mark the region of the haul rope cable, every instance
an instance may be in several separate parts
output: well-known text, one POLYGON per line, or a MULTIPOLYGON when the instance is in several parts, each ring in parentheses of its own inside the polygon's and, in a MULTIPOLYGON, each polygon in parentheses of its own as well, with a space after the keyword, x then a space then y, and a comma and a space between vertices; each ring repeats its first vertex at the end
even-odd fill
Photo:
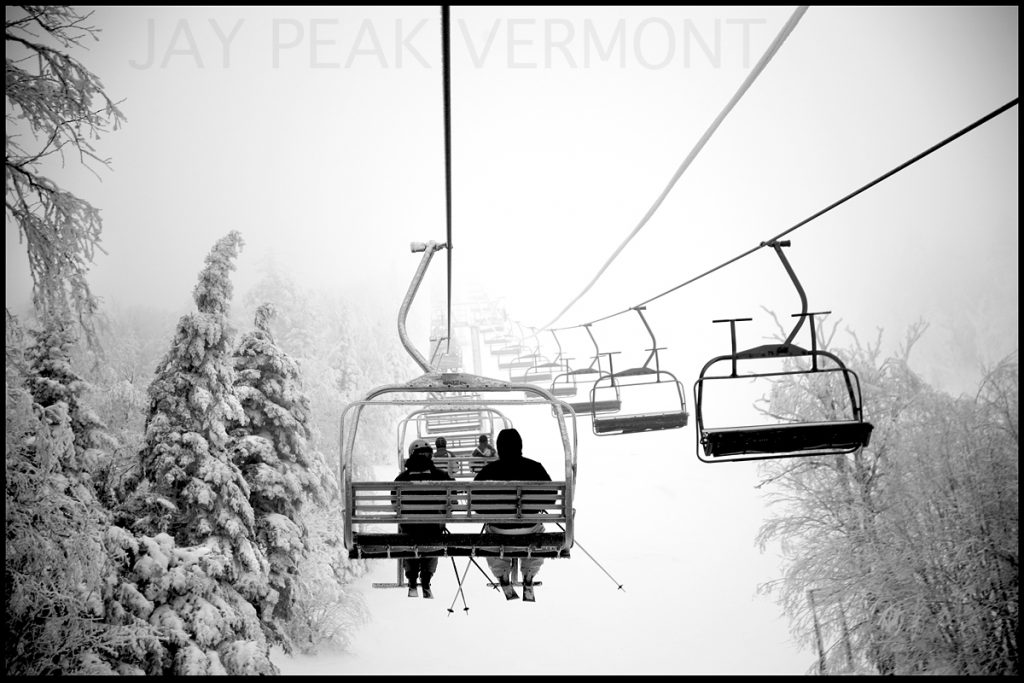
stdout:
POLYGON ((557 316, 540 330, 547 330, 555 323, 581 298, 587 293, 626 246, 647 223, 666 198, 669 193, 720 125, 767 65, 807 10, 807 6, 800 6, 794 12, 736 92, 684 160, 660 195, 633 230, 612 254, 589 283, 557 316))
POLYGON ((1019 96, 957 132, 852 192, 778 234, 762 242, 758 245, 688 280, 627 309, 582 324, 557 328, 543 328, 560 331, 584 327, 627 313, 654 301, 707 276, 753 253, 805 225, 913 164, 1018 104, 1019 96))

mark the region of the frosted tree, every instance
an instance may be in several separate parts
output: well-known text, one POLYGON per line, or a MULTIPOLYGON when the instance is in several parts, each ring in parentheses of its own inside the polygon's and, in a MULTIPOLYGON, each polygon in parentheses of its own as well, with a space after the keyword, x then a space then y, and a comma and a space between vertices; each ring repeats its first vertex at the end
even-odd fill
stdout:
POLYGON ((94 475, 98 493, 107 507, 114 508, 121 504, 135 487, 141 474, 139 455, 144 445, 144 429, 149 400, 146 392, 154 377, 154 371, 166 350, 167 340, 174 329, 177 316, 149 307, 113 308, 107 305, 97 327, 101 350, 80 344, 75 360, 92 389, 90 393, 90 404, 117 442, 117 447, 100 463, 94 475))
POLYGON ((129 645, 115 652, 98 652, 88 659, 85 673, 95 674, 168 675, 241 675, 278 673, 269 659, 261 627, 254 608, 231 584, 236 572, 232 558, 210 543, 187 546, 179 545, 167 532, 150 535, 131 532, 119 526, 110 526, 104 539, 107 556, 117 571, 117 578, 108 585, 102 612, 108 624, 114 624, 131 637, 129 645))
POLYGON ((93 674, 100 652, 115 660, 132 657, 131 653, 158 647, 157 639, 147 623, 132 625, 107 621, 105 605, 118 581, 114 566, 106 560, 104 532, 111 517, 94 495, 88 469, 97 445, 103 443, 103 428, 92 416, 82 401, 84 384, 70 366, 71 325, 52 318, 25 354, 18 353, 24 338, 15 318, 8 317, 7 341, 5 518, 6 522, 5 579, 6 631, 4 641, 6 672, 11 675, 93 674))
POLYGON ((161 502, 143 522, 150 529, 170 532, 180 544, 200 543, 210 537, 237 538, 251 532, 252 522, 247 486, 228 456, 230 441, 227 431, 228 423, 241 417, 241 407, 233 391, 234 373, 231 364, 231 331, 227 317, 231 288, 229 273, 242 244, 241 236, 234 231, 214 245, 193 293, 199 311, 180 318, 171 347, 157 367, 156 375, 149 388, 149 409, 145 427, 146 444, 141 454, 143 475, 152 486, 151 497, 161 502))
POLYGON ((69 6, 22 6, 7 8, 5 21, 6 65, 6 162, 5 209, 9 226, 17 226, 20 239, 26 246, 33 286, 33 299, 37 310, 46 311, 70 302, 93 342, 91 319, 97 305, 86 278, 101 236, 102 224, 99 210, 44 175, 44 165, 55 160, 62 163, 69 154, 94 173, 93 164, 109 167, 110 161, 100 156, 91 144, 110 129, 117 129, 125 118, 105 92, 100 79, 73 56, 87 40, 98 40, 99 30, 88 23, 90 15, 69 6))
POLYGON ((279 596, 273 609, 261 612, 261 617, 274 639, 290 651, 291 645, 282 624, 291 618, 298 567, 308 550, 307 533, 303 521, 303 508, 307 501, 315 504, 324 502, 324 484, 330 485, 330 477, 320 455, 311 447, 309 427, 311 413, 308 399, 303 393, 299 365, 277 346, 269 326, 275 308, 266 303, 255 310, 255 329, 242 337, 234 355, 236 378, 235 390, 245 413, 241 426, 233 431, 236 441, 233 457, 249 486, 255 521, 256 541, 269 560, 269 583, 279 596))
POLYGON ((118 444, 108 433, 105 425, 84 400, 88 385, 72 366, 74 349, 78 338, 74 325, 70 321, 65 310, 63 315, 56 309, 43 314, 41 330, 34 332, 35 342, 28 352, 30 367, 27 384, 35 402, 42 406, 50 406, 62 401, 66 405, 74 439, 75 459, 64 469, 86 479, 90 479, 100 461, 108 458, 118 444))
MULTIPOLYGON (((769 486, 775 511, 758 534, 762 545, 778 539, 789 561, 784 578, 771 586, 794 621, 794 631, 809 638, 816 633, 822 648, 819 670, 834 672, 1016 674, 1018 451, 1016 417, 1017 374, 1015 357, 995 369, 976 398, 953 398, 929 387, 909 368, 910 351, 926 327, 913 325, 900 349, 887 359, 881 355, 881 332, 874 344, 862 345, 854 336, 854 346, 840 353, 860 377, 864 392, 865 418, 875 426, 870 446, 853 454, 769 461, 762 466, 763 486, 769 486)), ((801 376, 792 376, 773 387, 769 410, 775 414, 814 420, 834 418, 830 392, 808 384, 801 376)))
MULTIPOLYGON (((216 672, 220 665, 229 673, 274 672, 257 613, 276 603, 276 592, 267 584, 268 562, 258 544, 249 486, 231 455, 234 444, 228 433, 229 425, 243 418, 242 408, 233 390, 235 377, 231 362, 232 334, 227 317, 232 290, 230 274, 244 241, 234 230, 213 246, 193 293, 198 311, 180 319, 171 347, 160 364, 149 390, 150 405, 141 460, 143 480, 121 512, 120 521, 143 539, 124 539, 120 546, 136 554, 136 542, 155 563, 146 574, 130 576, 132 585, 154 585, 135 610, 163 626, 169 650, 175 654, 171 672, 216 672), (177 580, 164 580, 175 566, 186 572, 200 572, 177 580)), ((128 566, 138 574, 137 563, 128 566)))
POLYGON ((86 488, 77 483, 77 477, 64 475, 65 467, 75 470, 76 454, 67 403, 60 402, 44 407, 32 401, 29 392, 8 387, 6 399, 7 438, 6 443, 5 507, 6 533, 5 558, 5 590, 6 628, 4 646, 7 675, 47 675, 75 672, 79 667, 78 656, 105 639, 102 626, 97 625, 91 607, 92 591, 101 584, 103 547, 101 514, 86 488))
MULTIPOLYGON (((307 447, 321 455, 332 469, 338 462, 338 418, 346 403, 376 384, 393 383, 397 368, 390 361, 397 339, 390 345, 380 340, 398 337, 392 333, 393 323, 386 307, 357 296, 345 297, 338 293, 302 290, 285 274, 271 267, 245 299, 250 302, 273 302, 276 315, 262 324, 267 328, 264 334, 254 333, 255 337, 269 339, 301 365, 303 393, 309 400, 309 414, 304 421, 307 447), (365 303, 363 312, 351 300, 365 303)), ((368 617, 361 594, 350 583, 366 571, 366 562, 348 558, 340 533, 340 521, 343 516, 334 473, 325 484, 326 503, 305 502, 301 515, 307 532, 305 556, 298 560, 297 576, 292 593, 294 601, 291 618, 285 623, 285 632, 295 649, 310 654, 326 649, 344 649, 353 631, 368 617)), ((359 432, 386 453, 393 439, 393 420, 379 420, 379 425, 368 421, 359 432)))

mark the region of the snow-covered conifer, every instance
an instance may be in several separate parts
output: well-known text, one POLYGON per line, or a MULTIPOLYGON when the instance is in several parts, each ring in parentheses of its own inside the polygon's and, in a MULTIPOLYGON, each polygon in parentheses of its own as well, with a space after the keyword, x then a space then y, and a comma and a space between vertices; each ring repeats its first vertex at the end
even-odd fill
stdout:
POLYGON ((100 591, 106 566, 103 560, 102 533, 107 515, 97 502, 79 465, 71 414, 66 401, 58 400, 44 406, 34 399, 9 365, 6 390, 5 559, 5 662, 7 675, 45 675, 81 673, 81 658, 94 650, 112 648, 115 634, 96 620, 101 611, 100 591))
MULTIPOLYGON (((143 475, 149 481, 153 502, 161 500, 138 526, 154 533, 170 532, 180 545, 200 544, 212 538, 241 550, 252 537, 253 514, 248 502, 249 488, 229 457, 228 423, 241 417, 241 407, 233 390, 234 376, 230 355, 232 333, 226 315, 231 294, 230 270, 243 243, 240 234, 234 231, 217 242, 207 259, 193 294, 199 310, 180 318, 171 347, 161 362, 149 390, 150 407, 145 428, 146 443, 141 455, 143 475)), ((258 571, 257 565, 240 571, 258 571)))
POLYGON ((36 342, 28 349, 29 369, 26 382, 35 402, 44 408, 62 402, 66 405, 74 438, 74 450, 70 461, 63 464, 66 473, 76 473, 78 477, 89 478, 98 460, 117 446, 116 440, 109 435, 104 424, 84 400, 88 385, 72 366, 72 353, 77 340, 77 333, 68 312, 60 313, 55 311, 43 315, 42 329, 32 332, 36 342))
POLYGON ((123 589, 130 593, 132 585, 141 597, 129 602, 136 615, 160 629, 170 661, 163 664, 165 673, 260 673, 275 672, 255 606, 277 601, 275 593, 268 583, 268 562, 257 542, 249 487, 231 455, 234 442, 228 433, 229 425, 242 419, 242 409, 234 391, 234 372, 231 362, 232 333, 227 318, 232 290, 230 274, 243 243, 239 232, 233 231, 217 242, 208 256, 193 294, 199 311, 180 318, 172 345, 158 367, 149 391, 150 405, 141 460, 143 478, 136 492, 121 511, 120 520, 137 534, 124 544, 141 543, 141 558, 126 566, 131 570, 123 589), (176 557, 182 562, 182 572, 174 573, 176 557))
POLYGON ((238 438, 233 457, 250 487, 250 500, 255 516, 257 542, 270 562, 270 584, 278 593, 277 605, 264 605, 261 617, 276 640, 290 651, 291 645, 283 630, 283 624, 291 617, 297 568, 308 550, 307 534, 303 520, 303 507, 307 502, 318 503, 324 500, 323 483, 330 480, 328 470, 310 442, 310 406, 304 393, 298 364, 277 346, 270 328, 274 307, 265 303, 256 310, 254 330, 243 336, 235 352, 236 391, 245 413, 244 422, 233 432, 238 438))

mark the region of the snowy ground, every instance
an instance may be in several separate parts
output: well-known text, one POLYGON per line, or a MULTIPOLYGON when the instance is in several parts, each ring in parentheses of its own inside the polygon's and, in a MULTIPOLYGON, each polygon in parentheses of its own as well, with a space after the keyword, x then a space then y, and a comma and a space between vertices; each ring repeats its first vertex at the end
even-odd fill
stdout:
MULTIPOLYGON (((594 437, 586 420, 581 420, 576 498, 576 545, 569 560, 548 560, 541 571, 536 603, 509 602, 488 586, 479 570, 470 566, 465 589, 468 611, 455 599, 457 584, 450 560, 441 564, 434 582, 435 600, 407 598, 404 589, 373 589, 371 582, 395 581, 395 561, 381 561, 360 583, 373 619, 355 638, 349 653, 311 657, 279 655, 275 660, 284 674, 504 674, 527 673, 580 674, 805 674, 815 655, 791 641, 785 619, 773 601, 756 593, 757 585, 780 575, 777 556, 758 552, 752 541, 766 512, 761 492, 754 490, 756 463, 703 464, 696 459, 692 424, 685 429, 618 437, 594 437), (583 551, 583 547, 625 588, 623 592, 583 551)), ((530 422, 517 422, 529 455, 530 422)), ((463 557, 455 562, 461 576, 468 561, 463 557)))

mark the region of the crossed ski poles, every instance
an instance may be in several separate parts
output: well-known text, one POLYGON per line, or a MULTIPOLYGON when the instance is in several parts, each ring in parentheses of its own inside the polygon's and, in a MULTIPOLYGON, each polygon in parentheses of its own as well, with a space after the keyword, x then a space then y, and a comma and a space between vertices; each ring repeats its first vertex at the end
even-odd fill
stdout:
MULTIPOLYGON (((454 557, 451 557, 452 564, 458 585, 457 591, 453 601, 447 611, 450 614, 454 612, 454 605, 461 594, 464 606, 463 611, 468 613, 469 608, 465 597, 463 587, 466 575, 471 564, 477 567, 491 585, 491 579, 471 555, 461 578, 459 576, 454 557)), ((493 586, 495 590, 500 590, 495 582, 493 586)))
MULTIPOLYGON (((450 614, 454 612, 454 607, 460 595, 462 596, 463 606, 463 611, 468 614, 468 607, 463 588, 465 579, 471 564, 477 567, 487 580, 488 584, 492 586, 495 590, 499 590, 497 582, 492 580, 476 561, 476 557, 470 556, 465 569, 460 579, 454 557, 451 557, 453 569, 458 585, 457 591, 450 606, 447 611, 450 614)), ((577 546, 616 584, 618 590, 625 592, 624 585, 618 582, 576 539, 573 544, 577 546)), ((556 525, 561 531, 565 531, 564 527, 556 521, 556 525)))
MULTIPOLYGON (((471 563, 477 567, 490 583, 490 579, 476 561, 475 557, 471 555, 461 578, 460 579, 454 557, 451 558, 454 573, 458 584, 458 588, 455 596, 448 610, 449 615, 454 612, 454 605, 461 594, 464 607, 462 610, 468 614, 468 606, 464 592, 463 585, 471 563)), ((481 528, 480 535, 484 534, 485 530, 481 528)), ((494 589, 498 590, 497 584, 494 589)))

